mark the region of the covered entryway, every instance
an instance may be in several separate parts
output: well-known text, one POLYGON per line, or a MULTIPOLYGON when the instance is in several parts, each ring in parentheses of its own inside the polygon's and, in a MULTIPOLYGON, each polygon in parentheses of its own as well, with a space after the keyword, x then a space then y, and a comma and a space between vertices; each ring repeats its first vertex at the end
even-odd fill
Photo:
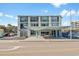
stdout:
POLYGON ((37 38, 41 35, 40 32, 40 31, 31 30, 30 33, 31 36, 36 36, 37 38))
POLYGON ((41 36, 43 37, 52 38, 59 38, 61 34, 61 33, 60 29, 50 28, 43 28, 45 27, 41 28, 40 27, 38 28, 30 28, 30 36, 36 36, 37 38, 41 36))

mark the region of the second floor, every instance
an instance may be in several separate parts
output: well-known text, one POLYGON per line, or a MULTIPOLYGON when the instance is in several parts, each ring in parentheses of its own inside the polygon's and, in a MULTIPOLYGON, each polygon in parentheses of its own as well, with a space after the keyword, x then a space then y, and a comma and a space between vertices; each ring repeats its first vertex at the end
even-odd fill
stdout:
POLYGON ((57 27, 61 26, 61 16, 18 16, 18 24, 19 24, 21 28, 34 27, 57 27))

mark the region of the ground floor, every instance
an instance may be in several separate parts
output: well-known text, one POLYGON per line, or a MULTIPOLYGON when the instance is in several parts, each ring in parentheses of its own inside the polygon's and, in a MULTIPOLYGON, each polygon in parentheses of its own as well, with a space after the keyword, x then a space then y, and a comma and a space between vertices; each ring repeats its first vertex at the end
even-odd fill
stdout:
POLYGON ((61 37, 61 30, 59 29, 49 29, 39 30, 35 30, 32 29, 28 30, 22 30, 20 31, 20 35, 21 37, 24 36, 28 37, 35 36, 38 38, 38 37, 42 36, 46 38, 47 37, 56 38, 61 37))

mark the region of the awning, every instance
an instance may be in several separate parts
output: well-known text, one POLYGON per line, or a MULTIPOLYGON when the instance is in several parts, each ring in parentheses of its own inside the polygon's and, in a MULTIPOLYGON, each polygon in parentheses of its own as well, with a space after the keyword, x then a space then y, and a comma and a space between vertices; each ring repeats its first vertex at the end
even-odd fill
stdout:
POLYGON ((43 30, 58 30, 62 28, 59 27, 31 27, 27 29, 38 31, 43 30))

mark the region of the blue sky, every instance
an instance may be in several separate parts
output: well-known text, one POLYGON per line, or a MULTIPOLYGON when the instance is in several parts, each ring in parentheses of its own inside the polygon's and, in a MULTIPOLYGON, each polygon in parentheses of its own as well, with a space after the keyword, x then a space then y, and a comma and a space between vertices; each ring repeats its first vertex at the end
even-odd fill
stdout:
POLYGON ((3 25, 12 24, 13 25, 17 25, 17 16, 20 15, 61 15, 62 17, 61 21, 62 19, 62 26, 66 26, 70 25, 70 21, 69 23, 70 19, 70 8, 71 10, 71 14, 73 22, 74 21, 78 21, 79 17, 78 18, 79 14, 79 4, 77 3, 0 3, 0 24, 3 25))

